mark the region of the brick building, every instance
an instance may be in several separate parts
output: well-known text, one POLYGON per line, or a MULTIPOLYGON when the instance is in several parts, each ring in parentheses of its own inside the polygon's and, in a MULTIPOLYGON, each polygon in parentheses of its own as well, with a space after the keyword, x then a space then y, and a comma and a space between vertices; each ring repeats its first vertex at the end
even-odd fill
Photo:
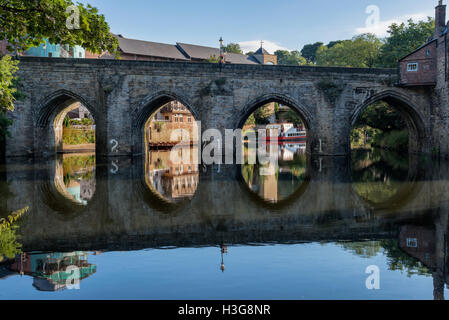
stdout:
POLYGON ((147 133, 147 140, 149 143, 154 145, 159 144, 176 144, 182 141, 190 141, 194 144, 198 142, 198 138, 196 132, 198 128, 193 115, 191 113, 188 108, 178 101, 172 101, 165 105, 152 117, 147 125, 146 131, 147 133))
POLYGON ((406 56, 399 61, 400 83, 401 86, 435 86, 437 82, 437 76, 438 72, 437 68, 438 50, 438 46, 441 45, 445 46, 447 42, 447 36, 449 32, 449 24, 446 24, 446 5, 443 5, 442 0, 440 0, 439 4, 436 8, 435 23, 435 30, 434 35, 430 38, 428 42, 406 56))

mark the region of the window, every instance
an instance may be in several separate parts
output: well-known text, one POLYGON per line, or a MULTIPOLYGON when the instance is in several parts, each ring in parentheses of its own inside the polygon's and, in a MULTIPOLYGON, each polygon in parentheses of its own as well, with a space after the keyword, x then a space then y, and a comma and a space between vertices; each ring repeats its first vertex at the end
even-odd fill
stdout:
POLYGON ((429 50, 426 51, 426 56, 429 57, 431 56, 431 51, 429 50))
POLYGON ((418 63, 408 63, 407 66, 407 72, 417 72, 418 70, 418 63))
POLYGON ((52 53, 50 53, 52 52, 48 53, 48 57, 52 58, 50 57, 52 57, 52 53))
POLYGON ((418 240, 415 238, 407 238, 407 244, 406 242, 407 247, 412 248, 417 248, 418 246, 418 240))

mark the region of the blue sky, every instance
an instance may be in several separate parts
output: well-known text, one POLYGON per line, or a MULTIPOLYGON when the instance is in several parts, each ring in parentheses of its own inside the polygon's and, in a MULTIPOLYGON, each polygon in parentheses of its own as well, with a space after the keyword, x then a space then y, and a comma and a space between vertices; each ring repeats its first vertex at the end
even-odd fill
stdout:
POLYGON ((261 39, 265 41, 265 47, 269 50, 284 48, 291 50, 300 50, 304 44, 320 41, 326 43, 330 41, 350 38, 361 31, 365 31, 366 21, 369 15, 365 11, 368 6, 375 5, 379 8, 380 22, 375 29, 369 29, 381 35, 385 33, 386 26, 395 21, 403 21, 410 17, 421 19, 429 15, 433 16, 437 0, 302 0, 229 0, 221 1, 199 0, 186 1, 174 0, 82 0, 83 4, 87 2, 100 9, 110 24, 112 32, 131 38, 166 43, 182 42, 217 47, 221 35, 226 42, 239 42, 246 51, 259 46, 261 39))

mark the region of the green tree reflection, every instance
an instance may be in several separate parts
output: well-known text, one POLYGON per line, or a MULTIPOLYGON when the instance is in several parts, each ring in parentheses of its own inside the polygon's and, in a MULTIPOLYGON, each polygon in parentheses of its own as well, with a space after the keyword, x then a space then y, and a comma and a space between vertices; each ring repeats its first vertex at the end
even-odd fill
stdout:
POLYGON ((352 152, 352 176, 353 186, 356 192, 363 198, 375 204, 380 204, 390 199, 397 194, 399 190, 407 179, 409 166, 408 157, 396 153, 378 149, 370 150, 356 150, 352 152))

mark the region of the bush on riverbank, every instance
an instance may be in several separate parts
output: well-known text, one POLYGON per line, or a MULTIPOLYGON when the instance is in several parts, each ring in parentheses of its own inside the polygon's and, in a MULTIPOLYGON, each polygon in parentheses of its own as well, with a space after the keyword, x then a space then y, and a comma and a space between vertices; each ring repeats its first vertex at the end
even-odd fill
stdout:
POLYGON ((407 152, 409 144, 409 135, 407 130, 398 130, 386 132, 376 129, 369 127, 360 127, 358 128, 354 128, 351 133, 351 149, 357 149, 370 148, 375 147, 388 150, 400 152, 407 152))
POLYGON ((73 145, 90 144, 95 143, 95 130, 84 130, 80 129, 64 128, 63 133, 63 143, 67 145, 73 145))
POLYGON ((402 130, 396 131, 387 132, 375 135, 371 144, 373 146, 378 147, 384 149, 392 150, 402 152, 407 152, 409 144, 409 135, 407 130, 402 130))

